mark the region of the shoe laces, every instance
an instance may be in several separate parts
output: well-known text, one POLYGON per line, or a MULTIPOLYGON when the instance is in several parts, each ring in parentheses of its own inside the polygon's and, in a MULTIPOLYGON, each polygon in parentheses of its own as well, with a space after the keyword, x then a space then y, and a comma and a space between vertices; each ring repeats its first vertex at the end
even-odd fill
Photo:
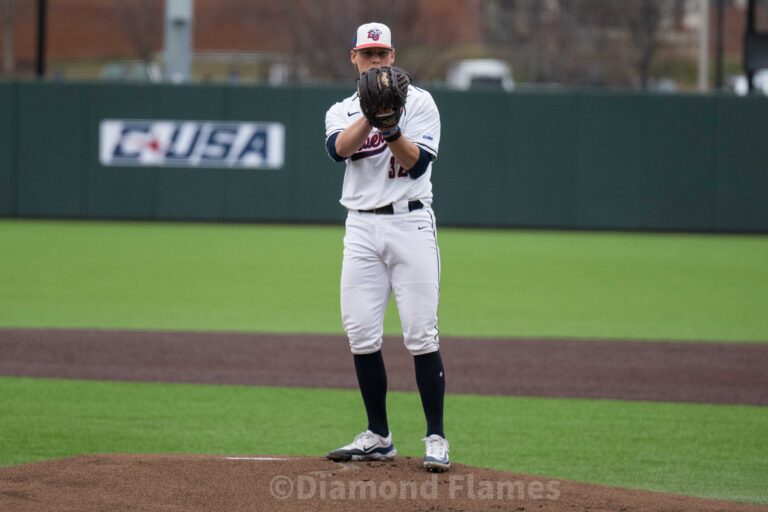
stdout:
POLYGON ((379 436, 374 433, 370 431, 365 431, 355 436, 353 443, 356 443, 360 441, 365 442, 366 440, 370 440, 373 442, 379 442, 379 436))
POLYGON ((438 458, 444 458, 448 451, 448 442, 440 436, 436 435, 432 435, 423 439, 426 444, 426 455, 438 458))

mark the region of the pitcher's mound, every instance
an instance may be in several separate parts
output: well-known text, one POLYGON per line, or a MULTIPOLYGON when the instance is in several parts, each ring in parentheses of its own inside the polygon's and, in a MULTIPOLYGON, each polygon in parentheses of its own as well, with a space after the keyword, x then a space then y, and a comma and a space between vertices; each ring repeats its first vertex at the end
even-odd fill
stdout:
POLYGON ((173 455, 105 455, 78 457, 23 465, 0 469, 0 510, 18 512, 152 510, 188 512, 197 511, 302 511, 311 510, 344 511, 360 510, 379 511, 478 511, 500 510, 527 511, 722 511, 767 511, 768 507, 710 501, 695 498, 571 482, 456 465, 447 473, 433 474, 423 471, 420 460, 406 457, 391 463, 335 463, 316 457, 173 455))

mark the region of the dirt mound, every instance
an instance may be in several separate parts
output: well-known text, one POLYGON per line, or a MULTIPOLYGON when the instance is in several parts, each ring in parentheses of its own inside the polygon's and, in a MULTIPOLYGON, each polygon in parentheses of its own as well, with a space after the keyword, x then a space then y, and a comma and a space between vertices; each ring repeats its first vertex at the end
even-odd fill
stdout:
POLYGON ((418 459, 404 457, 392 463, 356 463, 338 464, 316 457, 177 455, 99 455, 55 460, 0 469, 0 510, 21 512, 121 510, 204 511, 296 511, 313 510, 342 511, 367 509, 381 511, 477 511, 500 510, 525 511, 719 511, 768 511, 768 507, 711 501, 689 497, 556 480, 459 465, 444 474, 425 473, 418 459))

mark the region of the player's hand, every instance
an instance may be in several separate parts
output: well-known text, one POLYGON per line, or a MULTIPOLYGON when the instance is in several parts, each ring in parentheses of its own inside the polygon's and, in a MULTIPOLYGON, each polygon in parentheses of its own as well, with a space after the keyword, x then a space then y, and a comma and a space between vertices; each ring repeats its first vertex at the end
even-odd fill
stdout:
POLYGON ((381 109, 376 112, 372 125, 384 131, 390 130, 396 127, 399 123, 402 113, 402 109, 398 110, 390 109, 381 109))
POLYGON ((402 68, 388 67, 372 68, 361 74, 358 80, 358 92, 362 113, 374 127, 386 130, 396 127, 404 110, 408 88, 411 82, 410 76, 402 68))

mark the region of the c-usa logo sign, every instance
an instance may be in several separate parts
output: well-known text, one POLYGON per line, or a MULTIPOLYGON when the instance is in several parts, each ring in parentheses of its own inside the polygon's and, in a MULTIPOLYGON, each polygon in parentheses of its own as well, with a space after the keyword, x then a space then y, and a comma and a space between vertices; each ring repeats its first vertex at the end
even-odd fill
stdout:
POLYGON ((100 122, 100 163, 105 166, 153 166, 176 167, 250 168, 278 169, 284 165, 285 126, 279 123, 247 123, 204 121, 132 120, 118 120, 108 119, 100 122))

